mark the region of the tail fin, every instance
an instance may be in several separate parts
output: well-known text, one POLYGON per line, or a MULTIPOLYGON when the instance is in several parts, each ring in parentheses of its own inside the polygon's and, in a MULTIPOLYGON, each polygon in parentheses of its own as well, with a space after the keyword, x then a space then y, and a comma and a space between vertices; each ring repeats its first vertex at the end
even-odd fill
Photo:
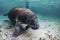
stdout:
POLYGON ((8 14, 3 14, 3 16, 8 16, 8 14))

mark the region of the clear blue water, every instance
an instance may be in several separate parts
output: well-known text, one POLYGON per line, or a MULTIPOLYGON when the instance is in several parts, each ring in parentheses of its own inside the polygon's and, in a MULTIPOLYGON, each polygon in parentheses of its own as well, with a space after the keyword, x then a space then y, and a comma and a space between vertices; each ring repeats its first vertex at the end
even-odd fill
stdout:
POLYGON ((27 1, 28 3, 28 5, 29 9, 30 9, 35 12, 37 16, 38 16, 41 20, 43 16, 43 18, 47 17, 48 19, 48 17, 56 19, 60 19, 60 0, 0 0, 0 15, 2 15, 8 13, 12 8, 17 7, 26 7, 27 1), (41 16, 42 16, 42 17, 41 18, 41 16))

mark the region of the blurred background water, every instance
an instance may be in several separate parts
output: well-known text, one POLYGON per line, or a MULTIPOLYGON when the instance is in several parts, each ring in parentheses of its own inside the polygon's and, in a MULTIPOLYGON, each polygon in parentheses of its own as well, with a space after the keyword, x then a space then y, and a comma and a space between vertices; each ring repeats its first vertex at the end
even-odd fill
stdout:
POLYGON ((28 8, 35 12, 37 15, 47 17, 57 18, 60 19, 60 0, 0 0, 0 15, 8 13, 12 8, 17 7, 24 7, 28 6, 28 8))

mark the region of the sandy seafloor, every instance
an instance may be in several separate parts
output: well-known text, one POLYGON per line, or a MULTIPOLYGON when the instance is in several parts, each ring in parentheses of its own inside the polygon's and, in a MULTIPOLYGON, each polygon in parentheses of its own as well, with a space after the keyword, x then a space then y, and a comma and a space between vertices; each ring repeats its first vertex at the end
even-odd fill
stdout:
POLYGON ((12 32, 13 34, 14 27, 12 26, 11 25, 7 17, 1 16, 0 17, 0 40, 60 40, 60 23, 59 19, 54 19, 52 18, 39 16, 38 20, 39 18, 39 22, 40 28, 37 30, 32 30, 31 28, 27 30, 22 34, 17 37, 16 38, 12 37, 12 32))

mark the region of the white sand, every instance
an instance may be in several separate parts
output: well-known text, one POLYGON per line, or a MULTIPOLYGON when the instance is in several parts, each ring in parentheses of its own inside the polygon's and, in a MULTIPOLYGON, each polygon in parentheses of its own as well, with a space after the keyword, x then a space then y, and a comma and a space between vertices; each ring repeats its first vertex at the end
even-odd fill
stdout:
POLYGON ((9 29, 7 28, 12 25, 8 25, 11 23, 7 22, 4 22, 4 19, 0 19, 0 40, 60 40, 60 36, 59 31, 60 33, 58 26, 59 28, 60 24, 57 22, 49 21, 41 20, 39 21, 40 27, 38 30, 34 30, 30 29, 28 30, 24 33, 20 35, 16 38, 13 38, 12 35, 14 28, 11 28, 9 29))

